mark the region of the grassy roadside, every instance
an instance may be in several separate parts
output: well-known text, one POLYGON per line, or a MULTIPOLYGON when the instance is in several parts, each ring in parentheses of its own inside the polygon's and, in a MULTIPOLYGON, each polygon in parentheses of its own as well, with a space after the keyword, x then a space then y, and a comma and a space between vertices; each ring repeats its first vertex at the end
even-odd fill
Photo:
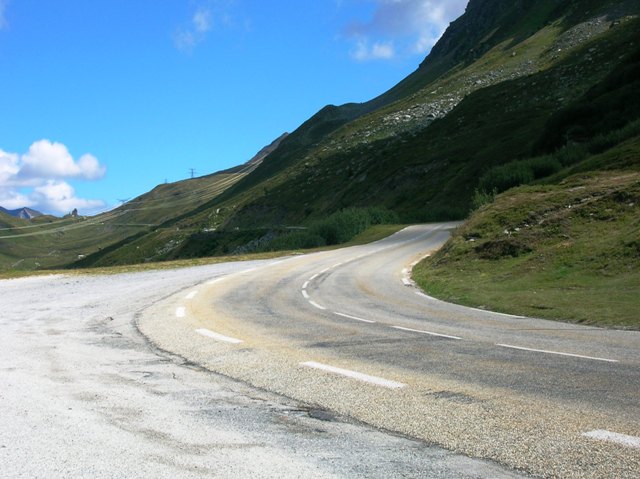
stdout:
POLYGON ((147 271, 177 269, 229 262, 269 259, 296 254, 303 254, 336 249, 344 247, 366 244, 383 239, 399 231, 408 225, 376 225, 369 228, 345 244, 302 250, 294 250, 270 252, 256 253, 241 255, 207 257, 160 262, 156 262, 108 267, 87 268, 70 270, 53 270, 23 271, 17 270, 0 272, 0 279, 13 279, 32 276, 43 276, 55 274, 76 275, 97 275, 118 274, 147 271))
POLYGON ((517 188, 497 197, 495 202, 476 211, 467 222, 456 231, 449 242, 435 255, 416 266, 413 279, 429 294, 451 302, 503 312, 613 328, 640 329, 640 172, 614 171, 572 177, 558 185, 530 186, 517 188))

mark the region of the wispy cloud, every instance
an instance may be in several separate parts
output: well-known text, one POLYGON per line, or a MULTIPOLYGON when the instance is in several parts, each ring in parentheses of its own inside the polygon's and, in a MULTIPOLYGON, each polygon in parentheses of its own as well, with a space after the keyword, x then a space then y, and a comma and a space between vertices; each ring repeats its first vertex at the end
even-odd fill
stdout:
POLYGON ((65 145, 44 139, 34 142, 24 154, 11 153, 0 149, 0 206, 10 209, 29 207, 45 212, 58 213, 66 213, 75 208, 90 213, 105 206, 104 201, 78 198, 74 189, 67 181, 73 179, 96 180, 104 176, 106 169, 92 154, 82 155, 76 162, 65 145))
POLYGON ((351 56, 358 61, 364 61, 384 59, 392 59, 396 53, 393 44, 390 42, 383 43, 377 42, 370 44, 368 40, 363 38, 357 41, 355 46, 351 52, 351 56))
POLYGON ((209 8, 199 7, 186 24, 178 28, 174 36, 174 42, 176 47, 180 50, 186 52, 191 52, 197 45, 205 40, 208 32, 212 29, 213 23, 212 11, 209 8))
POLYGON ((352 49, 352 57, 357 60, 390 59, 399 54, 411 55, 416 54, 426 54, 442 35, 450 22, 462 14, 469 0, 366 0, 375 3, 373 15, 367 21, 354 21, 345 28, 344 34, 354 42, 356 47, 352 49), (373 55, 373 49, 375 45, 395 46, 393 55, 373 55), (363 52, 361 45, 371 45, 370 55, 358 55, 363 52))
POLYGON ((9 0, 0 0, 0 30, 4 29, 8 24, 6 18, 6 9, 9 3, 9 0))

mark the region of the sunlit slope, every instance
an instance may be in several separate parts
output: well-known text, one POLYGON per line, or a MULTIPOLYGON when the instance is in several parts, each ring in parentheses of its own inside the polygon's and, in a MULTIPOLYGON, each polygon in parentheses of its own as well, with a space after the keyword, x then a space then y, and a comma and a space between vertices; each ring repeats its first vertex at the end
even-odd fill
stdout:
POLYGON ((399 100, 342 125, 305 149, 281 150, 281 155, 292 152, 277 166, 266 164, 219 198, 232 214, 228 216, 228 226, 241 228, 278 223, 301 224, 311 218, 350 206, 383 206, 399 212, 405 221, 421 221, 433 219, 457 219, 467 216, 479 175, 493 166, 536 154, 535 145, 552 114, 574 101, 604 78, 633 50, 634 40, 640 32, 638 22, 625 12, 619 16, 600 14, 570 23, 562 16, 531 34, 510 37, 491 47, 471 63, 466 59, 422 88, 399 100))

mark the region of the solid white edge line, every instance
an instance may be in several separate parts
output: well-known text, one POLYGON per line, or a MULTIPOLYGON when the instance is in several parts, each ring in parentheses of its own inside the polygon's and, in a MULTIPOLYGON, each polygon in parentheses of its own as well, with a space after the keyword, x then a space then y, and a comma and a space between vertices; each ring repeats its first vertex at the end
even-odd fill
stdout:
POLYGON ((184 307, 178 307, 175 312, 176 317, 181 318, 185 317, 186 315, 186 308, 184 307))
POLYGON ((409 332, 413 332, 418 333, 445 338, 458 340, 462 340, 463 338, 455 336, 438 333, 421 330, 419 330, 408 328, 397 326, 392 326, 392 328, 409 332))
POLYGON ((304 290, 301 291, 304 298, 308 300, 310 297, 306 290, 302 289, 304 290))
POLYGON ((402 283, 406 286, 411 286, 412 284, 411 280, 407 278, 402 278, 402 283))
POLYGON ((323 310, 324 310, 328 309, 311 300, 307 301, 313 306, 318 309, 323 310))
POLYGON ((194 298, 198 293, 197 289, 196 291, 189 292, 189 294, 184 298, 189 300, 194 298))
POLYGON ((546 350, 535 349, 531 348, 517 346, 504 344, 496 344, 496 346, 513 349, 526 351, 543 353, 548 354, 565 356, 585 359, 601 361, 615 363, 619 362, 618 360, 596 357, 575 354, 569 353, 546 350))
POLYGON ((406 384, 378 377, 365 374, 350 370, 335 367, 312 361, 308 362, 300 363, 301 366, 312 368, 344 376, 350 378, 391 389, 399 389, 405 387, 406 384))
POLYGON ((376 321, 370 320, 365 319, 357 317, 342 313, 338 312, 334 312, 334 314, 339 316, 367 323, 376 323, 376 321))
POLYGON ((196 332, 201 335, 210 338, 220 341, 229 343, 234 344, 239 344, 243 342, 242 340, 222 335, 209 330, 204 328, 199 328, 201 329, 196 329, 196 332))
POLYGON ((302 286, 303 291, 305 288, 306 290, 309 284, 309 281, 306 281, 302 286))
POLYGON ((314 280, 319 276, 319 274, 315 274, 309 278, 309 281, 313 281, 314 280))
POLYGON ((583 436, 598 440, 616 443, 627 447, 640 448, 640 437, 627 435, 613 432, 605 430, 594 430, 581 434, 583 436))
POLYGON ((453 304, 428 295, 420 291, 416 291, 415 294, 429 300, 435 301, 447 304, 452 304, 455 306, 459 306, 462 308, 494 315, 518 319, 527 319, 525 316, 513 315, 512 314, 496 312, 488 310, 466 306, 458 305, 453 304))

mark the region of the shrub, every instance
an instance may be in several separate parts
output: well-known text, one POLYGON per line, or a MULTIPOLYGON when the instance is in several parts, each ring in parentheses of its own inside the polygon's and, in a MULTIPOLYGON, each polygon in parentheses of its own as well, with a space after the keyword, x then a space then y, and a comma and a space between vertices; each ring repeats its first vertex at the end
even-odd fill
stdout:
POLYGON ((311 248, 328 245, 334 245, 347 242, 373 225, 380 224, 390 224, 398 222, 397 214, 389 210, 378 208, 349 208, 334 213, 323 219, 312 222, 307 230, 288 231, 281 234, 267 244, 264 249, 270 251, 311 248))

